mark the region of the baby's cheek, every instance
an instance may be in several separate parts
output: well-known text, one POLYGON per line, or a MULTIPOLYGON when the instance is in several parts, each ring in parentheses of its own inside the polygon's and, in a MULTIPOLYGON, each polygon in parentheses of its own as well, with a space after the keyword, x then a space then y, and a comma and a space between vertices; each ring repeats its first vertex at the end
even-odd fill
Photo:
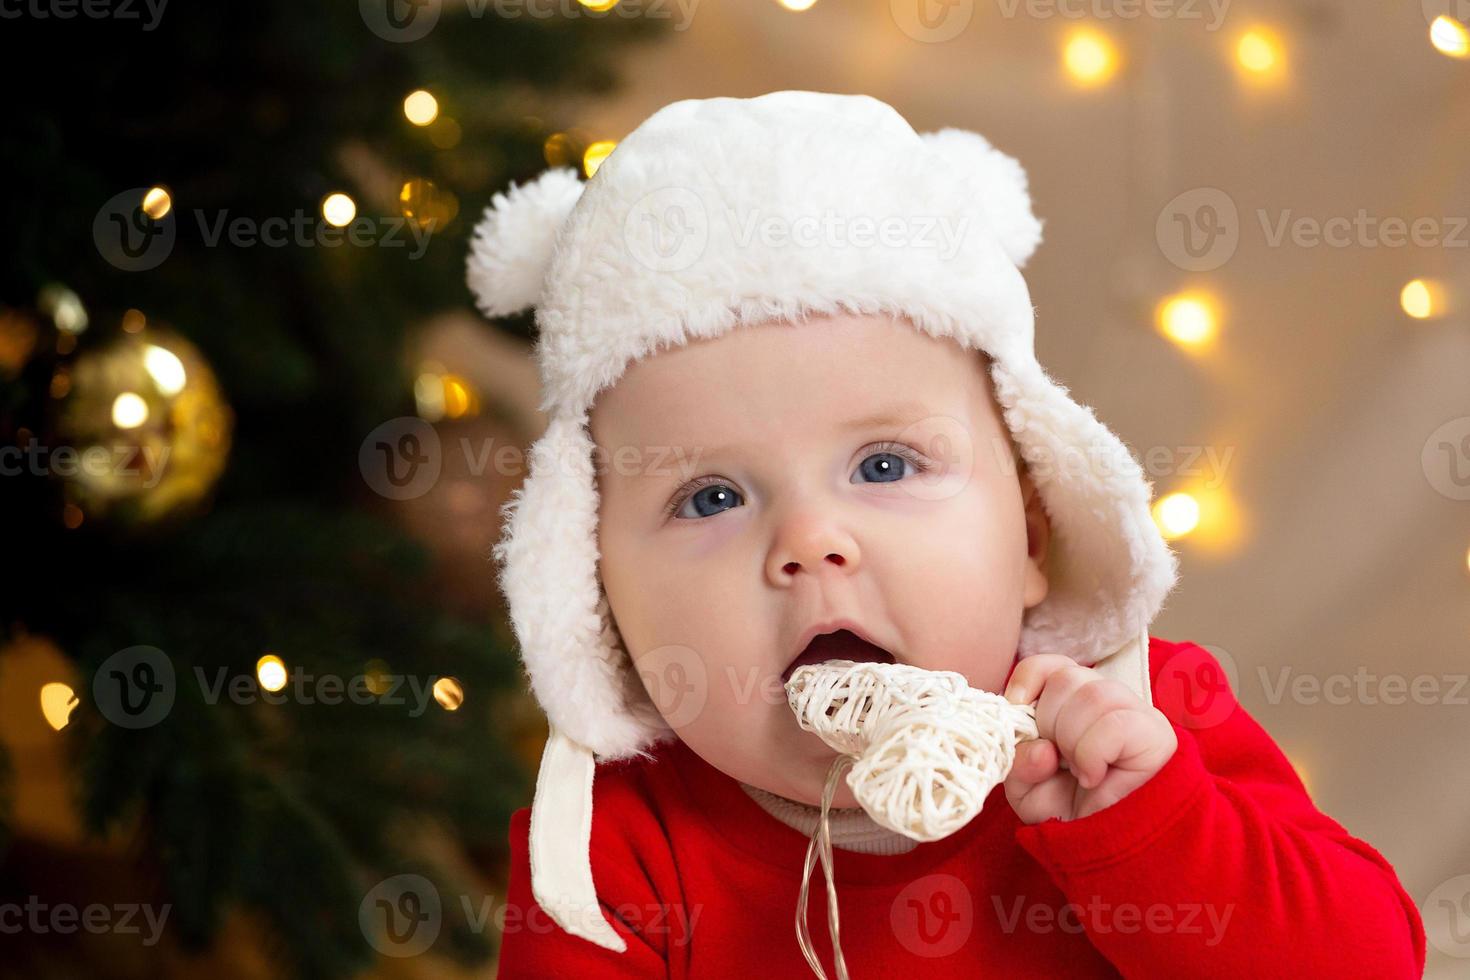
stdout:
POLYGON ((725 661, 714 666, 710 677, 709 706, 712 719, 726 727, 754 734, 766 728, 773 712, 779 710, 789 712, 784 689, 779 673, 771 665, 750 661, 725 661))
POLYGON ((780 753, 775 749, 789 729, 795 729, 795 719, 786 703, 779 675, 746 665, 724 663, 713 667, 702 709, 689 717, 679 732, 681 738, 703 757, 727 772, 753 772, 770 765, 780 753))
POLYGON ((912 663, 930 670, 952 670, 964 674, 973 688, 999 692, 1014 659, 1023 617, 1023 567, 1015 552, 1024 553, 1022 545, 1000 546, 984 536, 984 528, 976 527, 977 537, 950 537, 946 542, 925 533, 914 543, 923 553, 912 556, 902 583, 902 595, 892 596, 908 625, 903 632, 911 644, 905 652, 912 663))
MULTIPOLYGON (((644 651, 634 660, 634 668, 661 718, 692 746, 713 749, 728 739, 737 746, 746 743, 772 728, 771 716, 776 712, 790 713, 779 674, 770 664, 762 665, 749 658, 731 658, 712 644, 701 647, 676 642, 644 651)), ((713 612, 705 624, 712 628, 704 633, 712 637, 719 631, 713 612)), ((722 642, 731 643, 734 634, 729 634, 722 642)), ((700 644, 691 633, 690 644, 700 644)))

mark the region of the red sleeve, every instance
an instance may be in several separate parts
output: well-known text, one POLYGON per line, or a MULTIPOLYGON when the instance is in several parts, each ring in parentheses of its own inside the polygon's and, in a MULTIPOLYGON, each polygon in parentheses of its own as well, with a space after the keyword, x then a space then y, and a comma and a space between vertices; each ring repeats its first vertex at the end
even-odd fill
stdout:
POLYGON ((1422 977, 1427 941, 1419 911, 1383 855, 1317 810, 1288 760, 1259 724, 1237 703, 1214 656, 1194 643, 1168 644, 1155 669, 1155 703, 1173 722, 1179 746, 1167 764, 1144 785, 1106 809, 1074 821, 1049 820, 1017 830, 1017 841, 1044 867, 1069 900, 1092 944, 1126 976, 1300 977, 1325 976, 1422 977))
POLYGON ((652 885, 634 863, 627 867, 616 866, 607 848, 598 848, 594 838, 594 881, 605 918, 628 946, 621 954, 568 933, 558 926, 533 899, 528 848, 530 807, 517 810, 512 817, 510 831, 511 860, 497 977, 514 979, 554 977, 663 978, 668 976, 664 942, 667 935, 655 929, 639 930, 640 911, 660 907, 652 885))

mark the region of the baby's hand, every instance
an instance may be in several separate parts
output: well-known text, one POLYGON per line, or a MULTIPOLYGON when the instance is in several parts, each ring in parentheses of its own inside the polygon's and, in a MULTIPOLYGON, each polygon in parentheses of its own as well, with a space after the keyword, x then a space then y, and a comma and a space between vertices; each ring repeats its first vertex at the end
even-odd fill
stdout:
POLYGON ((1013 672, 1003 696, 1015 705, 1036 702, 1039 738, 1020 743, 1005 789, 1009 803, 1024 823, 1033 825, 1054 816, 1067 821, 1085 817, 1118 801, 1151 778, 1172 757, 1178 742, 1171 724, 1162 712, 1147 704, 1121 682, 1106 678, 1060 654, 1042 654, 1022 659, 1013 672))

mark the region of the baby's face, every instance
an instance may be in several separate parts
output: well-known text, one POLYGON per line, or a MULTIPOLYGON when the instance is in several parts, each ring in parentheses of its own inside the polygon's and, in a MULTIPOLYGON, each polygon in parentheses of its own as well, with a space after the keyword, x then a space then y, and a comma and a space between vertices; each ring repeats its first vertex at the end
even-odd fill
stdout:
MULTIPOLYGON (((1045 558, 1050 529, 1038 495, 1016 460, 980 354, 885 316, 838 316, 739 328, 637 361, 595 402, 590 425, 598 451, 600 573, 620 634, 655 705, 690 748, 725 774, 791 799, 817 805, 835 751, 799 727, 785 699, 782 677, 812 627, 847 618, 897 662, 962 673, 973 688, 999 692, 1016 658, 1023 612, 1046 596, 1045 558)), ((833 806, 856 806, 850 790, 840 782, 833 806)))

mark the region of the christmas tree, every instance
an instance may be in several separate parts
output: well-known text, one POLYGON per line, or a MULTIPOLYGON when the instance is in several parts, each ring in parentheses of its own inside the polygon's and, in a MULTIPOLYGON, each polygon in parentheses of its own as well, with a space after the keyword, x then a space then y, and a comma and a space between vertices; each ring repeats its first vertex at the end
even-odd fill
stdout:
MULTIPOLYGON (((43 880, 81 901, 121 889, 130 900, 168 908, 167 946, 206 956, 241 915, 268 974, 335 978, 370 967, 381 948, 359 918, 367 896, 383 881, 412 873, 435 883, 446 904, 468 888, 462 869, 501 867, 509 812, 527 802, 530 772, 504 720, 521 694, 521 672, 496 594, 455 595, 436 572, 433 554, 397 516, 393 491, 368 473, 374 433, 387 421, 441 423, 495 406, 452 375, 418 372, 403 354, 417 324, 471 304, 463 276, 469 227, 493 194, 554 164, 582 165, 593 136, 555 117, 564 97, 607 91, 615 52, 659 33, 657 20, 595 15, 595 4, 531 17, 526 6, 373 3, 293 4, 268 0, 245 7, 117 5, 64 17, 38 7, 5 22, 5 163, 12 188, 7 260, 0 269, 0 447, 10 447, 0 487, 6 519, 6 577, 0 597, 0 680, 15 714, 44 711, 66 753, 67 798, 85 832, 113 848, 94 860, 26 837, 15 820, 17 764, 40 756, 0 753, 0 900, 31 894, 43 880), (5 664, 40 646, 65 667, 69 683, 33 684, 5 664)), ((41 976, 188 973, 135 949, 116 959, 52 932, 17 936, 1 969, 41 976)), ((432 952, 482 967, 494 949, 494 932, 446 913, 432 952)), ((533 324, 522 316, 496 325, 525 338, 533 324)))

